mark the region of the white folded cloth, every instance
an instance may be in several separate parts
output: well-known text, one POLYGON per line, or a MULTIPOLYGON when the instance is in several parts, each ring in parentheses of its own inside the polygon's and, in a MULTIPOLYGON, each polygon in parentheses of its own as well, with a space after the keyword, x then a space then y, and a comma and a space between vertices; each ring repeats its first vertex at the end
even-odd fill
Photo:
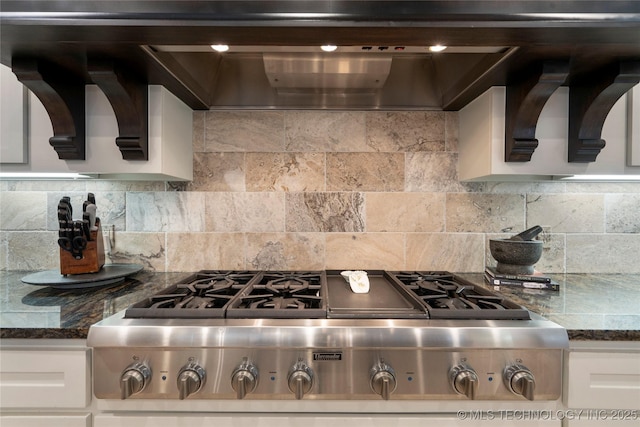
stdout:
POLYGON ((355 293, 368 293, 370 286, 369 280, 366 271, 352 271, 348 270, 346 271, 342 271, 341 274, 345 280, 349 283, 351 290, 355 293))

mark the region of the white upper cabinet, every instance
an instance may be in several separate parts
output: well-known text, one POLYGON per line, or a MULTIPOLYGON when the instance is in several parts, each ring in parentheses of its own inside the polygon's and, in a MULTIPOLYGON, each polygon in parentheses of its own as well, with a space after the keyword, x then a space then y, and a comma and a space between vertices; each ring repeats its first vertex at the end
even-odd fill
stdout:
POLYGON ((568 163, 568 155, 569 87, 561 87, 554 92, 542 110, 536 128, 536 137, 539 143, 529 162, 505 162, 505 109, 506 87, 493 87, 459 111, 459 178, 464 181, 510 181, 543 180, 576 175, 586 176, 591 175, 640 175, 640 143, 638 133, 640 126, 640 108, 637 101, 640 96, 640 84, 632 88, 633 96, 625 95, 618 100, 606 118, 602 132, 602 138, 607 142, 594 163, 568 163))
POLYGON ((175 96, 161 86, 148 86, 148 160, 124 160, 115 140, 118 135, 118 124, 112 108, 105 94, 96 85, 87 85, 85 90, 86 102, 86 153, 85 160, 61 160, 49 142, 49 138, 53 135, 53 128, 48 114, 40 100, 30 92, 29 97, 30 108, 28 138, 30 156, 28 164, 2 165, 2 173, 78 173, 106 179, 141 180, 166 180, 185 181, 193 179, 193 154, 192 147, 193 111, 175 96))

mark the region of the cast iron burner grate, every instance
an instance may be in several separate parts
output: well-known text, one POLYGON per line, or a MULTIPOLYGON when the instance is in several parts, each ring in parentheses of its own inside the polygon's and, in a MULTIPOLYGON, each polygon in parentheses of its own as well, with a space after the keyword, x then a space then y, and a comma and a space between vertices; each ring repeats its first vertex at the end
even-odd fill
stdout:
POLYGON ((131 306, 125 313, 125 317, 130 318, 221 318, 225 317, 225 310, 232 299, 253 279, 257 276, 259 272, 241 271, 223 271, 205 270, 190 276, 182 282, 172 286, 161 292, 131 306))
POLYGON ((501 296, 447 272, 400 272, 391 274, 426 306, 430 318, 453 319, 530 319, 529 312, 524 308, 501 296))
POLYGON ((240 318, 322 318, 326 317, 326 304, 325 300, 326 276, 324 272, 266 272, 257 280, 248 285, 231 303, 227 311, 227 317, 240 318))

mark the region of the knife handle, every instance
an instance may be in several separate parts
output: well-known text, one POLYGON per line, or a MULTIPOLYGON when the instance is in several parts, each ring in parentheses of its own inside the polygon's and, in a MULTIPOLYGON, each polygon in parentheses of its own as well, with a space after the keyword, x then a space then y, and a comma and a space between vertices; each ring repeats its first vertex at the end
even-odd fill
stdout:
POLYGON ((69 213, 69 218, 72 218, 73 212, 72 204, 71 203, 70 198, 69 196, 65 196, 60 199, 58 206, 58 209, 65 208, 66 206, 66 208, 69 213))
POLYGON ((91 241, 90 222, 89 213, 84 211, 83 216, 82 225, 83 231, 87 240, 87 241, 91 241))
POLYGON ((97 208, 95 204, 88 204, 86 210, 89 216, 90 230, 93 231, 97 230, 96 226, 95 228, 96 222, 96 214, 97 208))

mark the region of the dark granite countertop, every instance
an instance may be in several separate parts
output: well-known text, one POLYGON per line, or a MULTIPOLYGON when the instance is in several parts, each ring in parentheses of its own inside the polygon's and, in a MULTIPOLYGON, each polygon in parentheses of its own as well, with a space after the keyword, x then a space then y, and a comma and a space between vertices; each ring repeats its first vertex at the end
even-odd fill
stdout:
MULTIPOLYGON (((190 273, 161 273, 142 271, 113 286, 68 290, 24 284, 20 279, 31 272, 0 272, 0 338, 85 338, 91 325, 187 277, 190 273)), ((560 285, 560 291, 526 290, 501 287, 500 292, 521 305, 565 327, 571 340, 640 341, 640 275, 586 274, 551 275, 560 285)), ((481 274, 460 274, 465 278, 486 287, 481 274)))

